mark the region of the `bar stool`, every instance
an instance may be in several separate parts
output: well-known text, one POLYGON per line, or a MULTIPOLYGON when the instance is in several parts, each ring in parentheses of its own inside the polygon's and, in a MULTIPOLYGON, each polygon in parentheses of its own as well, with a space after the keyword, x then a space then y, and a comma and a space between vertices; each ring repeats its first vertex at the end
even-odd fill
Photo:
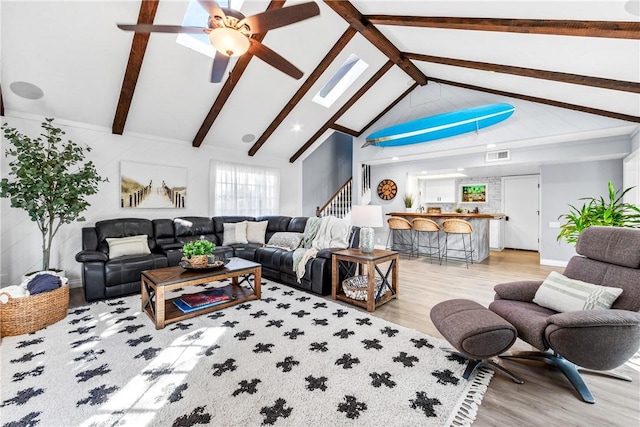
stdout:
POLYGON ((468 221, 457 219, 447 219, 443 221, 442 227, 445 234, 445 241, 444 250, 445 262, 448 262, 448 251, 459 252, 463 252, 466 265, 468 269, 469 260, 473 265, 473 256, 472 237, 473 227, 468 221), (449 235, 451 234, 460 235, 462 242, 462 248, 449 248, 449 235), (465 239, 465 235, 469 236, 469 241, 468 248, 465 239))
POLYGON ((389 232, 386 244, 386 250, 392 250, 407 254, 411 257, 413 254, 413 227, 410 221, 401 217, 393 216, 387 219, 389 228, 389 232), (407 240, 407 231, 409 236, 407 240))
POLYGON ((441 229, 439 225, 434 221, 430 219, 417 217, 413 221, 413 227, 415 231, 416 239, 416 250, 417 256, 420 256, 420 249, 423 248, 429 251, 425 254, 428 255, 431 263, 432 263, 432 256, 437 253, 438 259, 441 265, 441 257, 439 233, 441 229), (428 238, 428 242, 426 246, 420 244, 420 234, 426 233, 428 238), (437 241, 437 246, 432 245, 432 235, 435 234, 437 241))

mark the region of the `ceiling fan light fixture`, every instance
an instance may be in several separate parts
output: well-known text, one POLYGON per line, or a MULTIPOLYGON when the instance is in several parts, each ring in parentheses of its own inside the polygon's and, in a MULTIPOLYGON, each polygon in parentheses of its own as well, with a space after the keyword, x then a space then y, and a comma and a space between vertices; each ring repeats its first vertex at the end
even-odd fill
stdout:
POLYGON ((216 50, 223 54, 230 56, 240 56, 247 52, 250 46, 250 43, 247 37, 240 32, 234 29, 224 27, 226 28, 217 28, 212 30, 209 34, 209 38, 216 50))

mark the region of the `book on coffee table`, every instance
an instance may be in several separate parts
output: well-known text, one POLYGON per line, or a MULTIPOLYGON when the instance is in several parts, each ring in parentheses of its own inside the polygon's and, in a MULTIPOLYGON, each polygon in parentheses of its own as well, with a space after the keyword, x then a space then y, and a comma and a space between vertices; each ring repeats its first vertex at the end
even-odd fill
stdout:
POLYGON ((222 289, 215 289, 195 294, 185 295, 179 298, 173 300, 173 302, 179 309, 185 313, 215 305, 231 300, 231 297, 222 289))

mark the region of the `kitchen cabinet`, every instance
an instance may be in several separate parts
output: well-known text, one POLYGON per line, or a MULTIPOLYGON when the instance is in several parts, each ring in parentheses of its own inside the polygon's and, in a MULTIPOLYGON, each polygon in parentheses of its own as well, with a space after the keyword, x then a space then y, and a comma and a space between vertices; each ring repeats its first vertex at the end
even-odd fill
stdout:
POLYGON ((426 192, 425 203, 456 203, 456 187, 454 179, 449 179, 447 180, 430 180, 426 181, 426 192))
POLYGON ((504 219, 491 219, 489 222, 489 246, 491 250, 495 250, 500 251, 504 249, 504 219))

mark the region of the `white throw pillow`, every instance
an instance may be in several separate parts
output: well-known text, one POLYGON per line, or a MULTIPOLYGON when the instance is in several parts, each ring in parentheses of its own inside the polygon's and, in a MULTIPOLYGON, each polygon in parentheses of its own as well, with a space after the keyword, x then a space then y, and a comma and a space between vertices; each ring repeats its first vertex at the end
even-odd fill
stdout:
POLYGON ((267 246, 279 248, 289 250, 294 250, 300 246, 303 238, 303 233, 289 232, 276 232, 269 240, 267 246))
POLYGON ((247 223, 246 238, 249 243, 265 244, 267 225, 268 227, 268 221, 266 220, 261 222, 249 221, 247 223))
POLYGON ((241 221, 243 222, 231 223, 223 223, 223 245, 226 246, 234 244, 247 244, 247 221, 241 221))
POLYGON ((331 227, 330 231, 331 239, 328 247, 343 248, 347 248, 349 244, 348 239, 350 233, 351 227, 350 220, 346 218, 336 220, 331 227))
POLYGON ((121 238, 106 238, 109 248, 109 258, 112 259, 127 255, 147 255, 151 253, 148 244, 148 239, 147 235, 136 235, 138 236, 133 236, 121 238))
POLYGON ((557 272, 551 272, 536 292, 533 302, 541 306, 560 312, 600 309, 609 309, 622 292, 622 288, 609 287, 597 285, 569 278, 557 272))

